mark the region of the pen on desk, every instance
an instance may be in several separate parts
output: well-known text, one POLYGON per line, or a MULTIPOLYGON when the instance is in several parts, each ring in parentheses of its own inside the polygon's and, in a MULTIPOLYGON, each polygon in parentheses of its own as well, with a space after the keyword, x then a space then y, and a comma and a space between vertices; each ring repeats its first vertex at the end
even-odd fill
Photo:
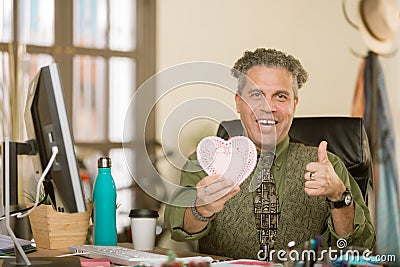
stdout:
POLYGON ((322 236, 316 236, 316 238, 315 238, 317 242, 317 251, 322 245, 322 236))
POLYGON ((322 238, 321 236, 317 236, 309 241, 311 241, 311 246, 310 251, 311 249, 312 253, 311 255, 314 257, 310 260, 310 267, 313 267, 316 263, 319 257, 318 254, 320 248, 322 244, 322 238))
MULTIPOLYGON (((310 250, 311 246, 311 242, 308 240, 306 241, 305 241, 303 245, 303 249, 301 253, 302 261, 303 264, 299 266, 309 267, 310 265, 309 260, 304 257, 303 256, 303 251, 307 251, 306 252, 310 250)), ((310 255, 309 253, 305 253, 305 254, 310 255)), ((297 264, 301 263, 302 262, 298 262, 297 264)))
POLYGON ((310 247, 311 254, 309 255, 311 255, 309 263, 309 266, 312 267, 314 266, 316 260, 315 257, 316 259, 316 254, 317 240, 313 238, 310 241, 311 246, 310 247))
POLYGON ((315 250, 316 252, 316 262, 315 260, 314 265, 323 266, 325 265, 325 259, 324 254, 325 253, 321 252, 322 242, 322 236, 316 236, 316 242, 317 242, 315 250))
POLYGON ((311 249, 311 244, 310 240, 306 240, 304 243, 302 248, 300 248, 299 255, 299 259, 298 259, 294 262, 293 262, 292 266, 297 267, 309 267, 310 265, 309 261, 306 257, 305 259, 305 255, 309 255, 310 256, 309 250, 311 249))

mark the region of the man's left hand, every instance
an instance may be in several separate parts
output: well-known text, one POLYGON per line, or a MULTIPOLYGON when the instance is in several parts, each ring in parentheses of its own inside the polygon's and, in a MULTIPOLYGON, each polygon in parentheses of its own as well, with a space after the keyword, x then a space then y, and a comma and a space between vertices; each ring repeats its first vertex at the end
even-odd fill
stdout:
POLYGON ((306 172, 304 176, 306 180, 304 189, 307 195, 312 196, 321 196, 326 197, 332 201, 339 201, 341 198, 343 193, 346 189, 345 185, 336 173, 333 167, 328 158, 327 151, 327 141, 323 141, 319 144, 318 151, 318 162, 311 162, 307 164, 306 168, 306 172))

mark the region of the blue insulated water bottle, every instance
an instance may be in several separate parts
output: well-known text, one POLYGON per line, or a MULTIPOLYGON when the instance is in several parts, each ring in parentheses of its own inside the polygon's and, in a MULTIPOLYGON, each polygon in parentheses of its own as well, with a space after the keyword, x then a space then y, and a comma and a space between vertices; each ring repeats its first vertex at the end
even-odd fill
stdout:
POLYGON ((116 215, 116 188, 111 172, 111 159, 108 157, 100 157, 98 160, 98 175, 96 179, 93 192, 94 208, 94 245, 113 246, 117 245, 116 215))

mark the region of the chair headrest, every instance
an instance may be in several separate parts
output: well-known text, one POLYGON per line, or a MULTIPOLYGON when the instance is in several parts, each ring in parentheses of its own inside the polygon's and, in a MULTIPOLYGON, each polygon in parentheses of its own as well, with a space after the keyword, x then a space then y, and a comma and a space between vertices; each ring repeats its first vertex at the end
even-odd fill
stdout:
POLYGON ((309 145, 318 146, 321 141, 326 140, 328 143, 328 151, 329 151, 337 155, 344 163, 353 176, 359 176, 358 173, 363 173, 371 166, 371 158, 367 136, 361 118, 345 117, 308 117, 304 118, 294 118, 289 134, 293 139, 297 139, 304 143, 309 145))

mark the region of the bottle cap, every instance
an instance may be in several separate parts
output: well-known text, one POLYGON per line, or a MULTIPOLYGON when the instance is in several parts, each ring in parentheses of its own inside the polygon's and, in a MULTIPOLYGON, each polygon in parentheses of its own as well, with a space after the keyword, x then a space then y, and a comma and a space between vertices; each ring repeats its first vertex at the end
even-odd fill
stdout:
POLYGON ((98 168, 111 168, 112 164, 111 163, 111 158, 107 157, 100 157, 98 160, 98 168))

